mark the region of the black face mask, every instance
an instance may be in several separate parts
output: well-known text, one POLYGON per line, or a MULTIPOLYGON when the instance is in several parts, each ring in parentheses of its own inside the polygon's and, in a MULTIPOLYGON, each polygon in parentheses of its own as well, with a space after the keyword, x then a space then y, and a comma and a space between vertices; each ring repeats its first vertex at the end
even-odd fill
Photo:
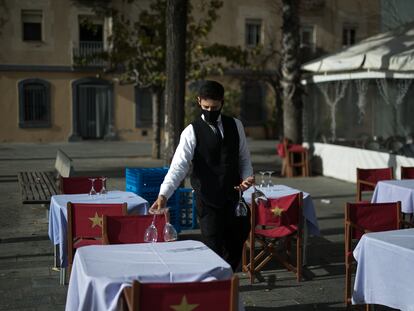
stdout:
POLYGON ((217 120, 221 112, 221 108, 218 110, 210 111, 202 109, 201 108, 202 113, 204 116, 205 121, 209 123, 215 123, 217 120))

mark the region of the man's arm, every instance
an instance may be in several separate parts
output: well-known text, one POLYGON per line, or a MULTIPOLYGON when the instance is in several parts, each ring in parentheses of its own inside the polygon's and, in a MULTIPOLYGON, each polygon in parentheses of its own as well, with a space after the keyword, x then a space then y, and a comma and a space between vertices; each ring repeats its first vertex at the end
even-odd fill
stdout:
POLYGON ((178 187, 182 181, 186 176, 189 170, 191 161, 192 161, 196 144, 196 140, 194 130, 192 125, 188 125, 183 131, 180 137, 180 141, 177 147, 172 160, 171 165, 166 176, 165 177, 160 189, 159 195, 157 199, 150 208, 150 212, 155 212, 155 210, 165 208, 167 201, 178 187))
POLYGON ((234 119, 236 123, 239 136, 239 169, 240 175, 243 181, 240 185, 243 191, 249 188, 254 182, 253 169, 252 167, 250 153, 247 146, 247 142, 243 125, 240 120, 234 119))

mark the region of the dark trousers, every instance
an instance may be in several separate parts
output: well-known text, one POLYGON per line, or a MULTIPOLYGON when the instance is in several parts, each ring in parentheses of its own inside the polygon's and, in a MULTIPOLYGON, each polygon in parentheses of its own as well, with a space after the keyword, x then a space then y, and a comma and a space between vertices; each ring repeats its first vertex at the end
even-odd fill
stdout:
POLYGON ((216 208, 208 205, 201 200, 197 200, 197 210, 202 237, 205 244, 231 265, 233 271, 236 271, 240 263, 243 246, 250 232, 250 208, 247 216, 243 217, 235 217, 235 203, 228 202, 222 208, 216 208))

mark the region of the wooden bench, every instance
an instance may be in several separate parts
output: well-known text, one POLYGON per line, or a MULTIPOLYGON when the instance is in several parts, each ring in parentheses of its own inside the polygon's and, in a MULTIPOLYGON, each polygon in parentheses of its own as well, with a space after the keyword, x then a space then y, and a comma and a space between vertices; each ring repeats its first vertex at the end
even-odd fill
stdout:
POLYGON ((59 193, 58 181, 60 176, 65 177, 72 176, 74 171, 72 161, 68 155, 59 149, 56 156, 55 167, 56 172, 48 171, 27 171, 18 173, 18 181, 21 192, 22 204, 49 204, 52 196, 59 193))

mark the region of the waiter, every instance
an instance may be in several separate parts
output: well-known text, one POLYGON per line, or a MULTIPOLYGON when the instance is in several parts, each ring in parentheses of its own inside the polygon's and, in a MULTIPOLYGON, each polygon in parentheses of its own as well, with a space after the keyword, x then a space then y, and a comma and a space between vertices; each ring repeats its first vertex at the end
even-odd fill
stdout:
POLYGON ((250 187, 254 181, 252 167, 243 126, 240 120, 220 114, 223 106, 224 88, 219 82, 206 80, 201 83, 199 90, 197 100, 201 110, 201 115, 183 130, 169 170, 160 188, 159 196, 149 211, 155 213, 157 209, 165 208, 168 199, 186 176, 192 164, 191 184, 196 193, 197 211, 203 242, 231 265, 234 272, 240 264, 243 245, 250 231, 250 216, 236 216, 235 209, 239 199, 238 191, 234 187, 240 187, 243 191, 250 187))

